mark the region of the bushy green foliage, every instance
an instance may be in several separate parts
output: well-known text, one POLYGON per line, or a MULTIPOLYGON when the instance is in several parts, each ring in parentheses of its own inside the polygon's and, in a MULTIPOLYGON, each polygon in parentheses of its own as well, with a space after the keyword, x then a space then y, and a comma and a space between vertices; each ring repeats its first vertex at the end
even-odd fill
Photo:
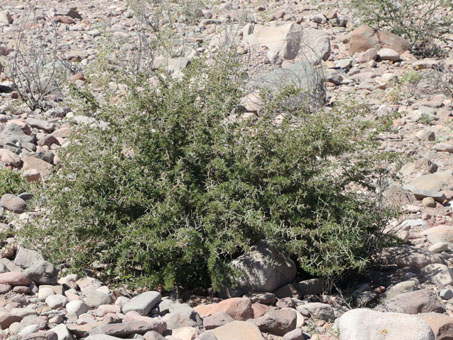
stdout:
POLYGON ((177 80, 161 77, 157 86, 129 84, 130 93, 122 106, 101 107, 103 124, 78 132, 63 157, 62 169, 48 185, 43 197, 50 212, 39 223, 25 231, 35 244, 41 243, 45 254, 75 270, 86 269, 96 270, 113 280, 126 281, 152 286, 163 284, 168 288, 180 285, 185 288, 213 285, 216 289, 227 283, 228 263, 261 239, 266 239, 297 260, 302 269, 314 275, 334 277, 348 270, 362 269, 368 262, 369 254, 379 242, 379 230, 382 222, 372 202, 358 193, 357 189, 368 185, 373 164, 368 152, 373 148, 364 111, 356 106, 321 111, 315 114, 294 110, 278 124, 273 117, 272 105, 255 121, 241 120, 241 75, 231 61, 220 61, 213 65, 194 61, 183 79, 177 80))
POLYGON ((412 44, 413 53, 427 56, 440 52, 434 43, 434 39, 445 40, 444 34, 453 32, 453 2, 450 0, 351 0, 352 5, 366 24, 378 29, 384 28, 389 29, 394 33, 404 37, 412 44))
POLYGON ((23 178, 22 178, 20 174, 7 169, 0 169, 0 197, 5 194, 15 194, 17 195, 30 190, 30 186, 28 182, 23 178))

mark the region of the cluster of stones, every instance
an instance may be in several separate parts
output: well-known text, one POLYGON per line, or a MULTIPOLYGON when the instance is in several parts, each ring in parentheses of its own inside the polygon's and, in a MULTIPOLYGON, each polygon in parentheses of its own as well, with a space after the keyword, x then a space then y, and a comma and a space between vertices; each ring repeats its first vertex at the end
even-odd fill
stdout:
MULTIPOLYGON (((0 325, 6 338, 31 339, 88 339, 111 340, 120 338, 225 340, 272 339, 365 339, 453 339, 453 275, 451 268, 453 257, 453 141, 449 125, 453 119, 453 97, 443 88, 453 77, 453 46, 449 42, 439 44, 446 56, 434 58, 417 58, 410 52, 411 46, 407 41, 386 31, 376 31, 364 25, 356 29, 356 18, 340 1, 323 2, 318 5, 288 1, 227 1, 198 10, 195 23, 178 25, 177 31, 185 36, 188 45, 187 52, 165 61, 170 73, 178 75, 191 60, 199 56, 210 58, 232 38, 224 32, 232 32, 239 53, 247 60, 251 87, 262 86, 273 89, 292 83, 303 88, 309 88, 325 80, 315 72, 317 66, 323 65, 329 103, 343 102, 351 92, 370 106, 374 115, 398 114, 393 121, 394 131, 380 136, 382 143, 380 150, 394 150, 412 156, 399 171, 400 181, 391 181, 382 191, 389 205, 401 208, 405 215, 387 227, 407 245, 384 249, 379 257, 382 269, 368 272, 369 283, 359 284, 347 297, 357 309, 353 309, 338 295, 321 295, 322 280, 297 281, 293 263, 270 249, 271 260, 281 266, 268 265, 266 258, 270 248, 261 246, 233 263, 246 274, 236 290, 228 289, 223 293, 234 297, 216 303, 196 305, 178 302, 153 291, 134 296, 111 290, 95 279, 68 276, 58 279, 55 267, 35 252, 20 247, 16 253, 7 247, 3 250, 0 265, 0 325), (250 14, 248 22, 241 21, 242 10, 250 14), (414 74, 421 78, 411 81, 404 80, 414 74)), ((12 83, 3 73, 0 77, 0 165, 19 171, 29 181, 45 181, 59 162, 56 150, 66 145, 75 126, 96 123, 96 118, 78 115, 76 109, 59 104, 47 111, 13 110, 18 96, 12 83)), ((123 38, 133 34, 136 25, 124 1, 99 1, 100 6, 93 6, 90 0, 67 1, 65 9, 59 0, 39 1, 37 15, 48 18, 39 29, 50 33, 51 22, 55 23, 61 38, 65 61, 79 64, 81 70, 70 79, 77 86, 87 85, 83 68, 94 61, 102 36, 98 25, 107 18, 114 36, 123 38)), ((24 6, 8 0, 0 4, 0 55, 7 56, 14 51, 19 19, 24 12, 24 6)), ((0 206, 21 215, 2 227, 17 227, 29 218, 28 193, 7 193, 0 199, 0 206)), ((253 89, 242 101, 246 111, 240 119, 252 119, 260 115, 263 103, 253 89)), ((157 56, 154 67, 159 67, 163 59, 157 56)), ((39 39, 31 32, 27 39, 39 39)))

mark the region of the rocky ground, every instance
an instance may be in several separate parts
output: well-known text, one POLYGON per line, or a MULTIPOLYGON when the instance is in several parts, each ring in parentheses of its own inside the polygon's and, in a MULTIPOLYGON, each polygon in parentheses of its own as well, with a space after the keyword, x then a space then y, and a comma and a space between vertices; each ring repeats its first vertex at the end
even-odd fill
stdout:
MULTIPOLYGON (((274 87, 295 75, 297 80, 313 86, 323 79, 310 73, 307 62, 324 66, 328 104, 349 98, 369 104, 376 116, 395 113, 393 132, 381 135, 381 150, 397 150, 408 156, 399 172, 401 180, 389 183, 382 189, 389 204, 402 209, 404 214, 387 228, 408 243, 402 246, 384 249, 381 256, 382 269, 369 272, 368 280, 346 296, 339 293, 323 296, 321 279, 297 281, 293 263, 265 244, 244 256, 257 265, 271 258, 275 261, 258 274, 250 274, 248 285, 261 293, 221 300, 214 298, 175 300, 175 296, 163 296, 157 291, 131 292, 126 289, 111 289, 95 278, 61 274, 37 252, 16 245, 14 237, 5 241, 0 262, 0 337, 7 339, 82 339, 105 340, 122 338, 190 340, 321 339, 327 340, 378 339, 453 339, 453 333, 453 209, 453 145, 452 134, 453 108, 453 44, 441 43, 442 57, 418 58, 411 54, 408 42, 385 31, 375 32, 365 27, 357 27, 357 20, 342 1, 319 2, 313 1, 224 1, 212 5, 187 8, 194 20, 176 25, 176 31, 185 39, 185 49, 168 61, 169 70, 176 75, 196 56, 214 58, 217 51, 232 41, 245 62, 250 78, 274 87)), ((95 122, 95 118, 82 115, 58 91, 50 91, 46 98, 52 108, 31 110, 19 102, 17 90, 5 72, 0 75, 0 165, 18 170, 28 181, 46 181, 59 161, 56 150, 66 145, 73 129, 95 122)), ((104 42, 103 32, 108 31, 115 40, 133 35, 137 28, 125 1, 86 0, 69 1, 37 1, 36 22, 27 28, 22 43, 33 45, 38 41, 51 43, 55 29, 59 36, 59 53, 72 71, 71 82, 77 87, 85 84, 85 71, 96 62, 104 42)), ((5 0, 0 3, 0 54, 7 58, 18 44, 17 36, 25 30, 21 20, 26 14, 26 2, 5 0)), ((1 198, 3 231, 23 227, 40 209, 27 207, 28 194, 10 193, 1 198)), ((243 100, 249 117, 259 114, 261 103, 253 92, 243 100)))

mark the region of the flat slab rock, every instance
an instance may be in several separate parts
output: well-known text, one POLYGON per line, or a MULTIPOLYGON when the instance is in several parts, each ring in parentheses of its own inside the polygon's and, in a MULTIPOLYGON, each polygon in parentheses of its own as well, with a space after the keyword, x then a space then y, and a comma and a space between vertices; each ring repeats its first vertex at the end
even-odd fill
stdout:
POLYGON ((123 306, 123 313, 128 313, 126 312, 134 311, 142 315, 148 315, 152 308, 161 301, 161 294, 156 291, 149 291, 138 295, 133 298, 123 306))
POLYGON ((417 340, 434 340, 435 338, 430 326, 424 321, 416 316, 398 313, 386 313, 378 312, 367 309, 357 309, 346 312, 334 323, 340 334, 340 340, 376 340, 380 339, 385 340, 400 340, 404 339, 417 340))

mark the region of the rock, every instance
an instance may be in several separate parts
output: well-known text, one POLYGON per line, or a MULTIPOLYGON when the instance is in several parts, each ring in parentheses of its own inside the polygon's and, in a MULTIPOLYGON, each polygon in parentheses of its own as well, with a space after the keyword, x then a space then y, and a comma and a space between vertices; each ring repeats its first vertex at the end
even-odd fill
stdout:
POLYGON ((90 310, 90 307, 82 301, 80 300, 74 300, 76 301, 71 301, 66 304, 66 308, 68 315, 76 315, 77 317, 85 313, 90 310))
POLYGON ((0 160, 5 166, 9 166, 12 167, 19 168, 22 163, 22 161, 20 157, 11 151, 7 149, 0 149, 0 160))
POLYGON ((0 284, 5 284, 13 286, 20 286, 29 285, 31 282, 30 278, 25 274, 20 272, 6 272, 4 273, 0 273, 0 284))
POLYGON ((87 295, 84 300, 87 305, 94 308, 99 306, 102 305, 111 303, 112 301, 108 288, 107 291, 102 290, 102 288, 97 288, 99 289, 92 289, 87 292, 87 295))
MULTIPOLYGON (((292 283, 290 283, 281 287, 274 292, 276 297, 280 298, 278 299, 292 298, 299 299, 300 297, 298 291, 292 283)), ((283 301, 280 303, 284 303, 283 301)))
POLYGON ((58 338, 58 340, 73 340, 73 338, 67 327, 63 324, 60 324, 50 329, 50 331, 56 333, 58 338))
POLYGON ((439 292, 439 296, 444 300, 448 300, 452 298, 453 298, 453 290, 451 289, 443 289, 439 292))
POLYGON ((262 316, 272 309, 270 306, 259 303, 254 303, 253 305, 252 303, 253 314, 253 318, 257 318, 262 316))
POLYGON ((60 144, 57 138, 51 135, 46 135, 38 140, 37 144, 40 146, 47 146, 49 147, 53 145, 53 144, 60 145, 60 144))
POLYGON ((7 294, 5 293, 9 292, 12 288, 13 287, 7 284, 0 284, 0 294, 7 294))
POLYGON ((435 340, 449 340, 453 339, 453 317, 445 315, 436 313, 421 313, 416 316, 418 317, 426 322, 431 328, 435 336, 435 340))
POLYGON ((249 322, 241 321, 234 321, 227 324, 212 330, 211 332, 215 335, 218 340, 265 340, 262 336, 260 331, 257 326, 249 322))
MULTIPOLYGON (((319 72, 319 70, 315 68, 311 62, 301 61, 284 68, 279 68, 261 75, 251 81, 250 85, 262 89, 268 90, 274 92, 279 92, 284 88, 290 86, 304 91, 313 92, 317 91, 321 85, 324 86, 323 82, 323 78, 319 72)), ((320 98, 321 102, 324 98, 320 98)))
POLYGON ((399 267, 410 267, 420 269, 430 264, 435 263, 445 263, 439 254, 433 254, 429 251, 410 246, 403 245, 401 246, 384 248, 381 253, 377 261, 382 264, 395 264, 399 267))
POLYGON ((41 180, 41 176, 38 170, 34 169, 31 169, 23 171, 22 176, 24 178, 28 181, 26 182, 40 182, 41 180))
POLYGON ((36 262, 43 260, 42 256, 39 252, 22 247, 19 247, 16 253, 15 259, 14 260, 14 264, 23 268, 27 268, 29 267, 36 262))
POLYGON ((199 315, 195 312, 193 308, 186 304, 174 303, 169 306, 169 313, 165 315, 163 319, 166 323, 169 329, 174 329, 184 327, 196 327, 202 325, 202 321, 199 315))
POLYGON ((453 242, 453 226, 447 225, 440 225, 433 227, 425 230, 421 232, 422 235, 426 235, 427 237, 428 242, 432 244, 440 243, 441 242, 453 242))
POLYGON ((279 26, 266 26, 257 24, 252 26, 248 25, 243 30, 243 39, 248 45, 264 46, 285 59, 295 59, 299 51, 302 33, 302 29, 300 25, 293 23, 286 23, 279 26))
MULTIPOLYGON (((105 334, 113 336, 122 337, 127 337, 135 333, 140 334, 144 334, 149 331, 155 331, 154 326, 156 324, 151 324, 146 321, 129 321, 127 322, 118 323, 110 324, 106 324, 95 328, 91 330, 90 335, 99 334, 105 334)), ((161 328, 161 325, 157 326, 161 328)))
POLYGON ((435 243, 428 248, 429 251, 433 253, 441 253, 446 250, 449 249, 449 242, 438 242, 436 243, 435 243))
POLYGON ((161 301, 161 294, 156 291, 149 291, 138 295, 133 298, 128 302, 124 306, 122 312, 126 313, 130 311, 135 311, 142 315, 148 315, 152 308, 161 301))
POLYGON ((111 336, 103 334, 94 334, 96 335, 91 335, 84 339, 87 340, 123 340, 122 338, 111 336))
POLYGON ((10 194, 5 194, 1 197, 0 202, 0 207, 2 207, 8 210, 12 211, 16 213, 21 213, 25 211, 27 207, 27 203, 22 199, 14 195, 10 194))
POLYGON ((303 296, 308 295, 315 295, 323 293, 325 282, 323 279, 318 278, 314 278, 314 279, 305 280, 300 282, 296 284, 296 287, 301 295, 303 296))
POLYGON ((3 311, 0 311, 0 326, 2 330, 7 329, 12 323, 16 322, 20 322, 22 318, 16 315, 12 315, 11 313, 3 311))
POLYGON ((302 329, 298 328, 286 333, 283 337, 283 339, 288 340, 305 340, 306 338, 303 333, 302 329))
POLYGON ((160 334, 154 331, 148 331, 150 332, 146 332, 143 336, 145 340, 165 340, 167 339, 160 334))
POLYGON ((439 66, 440 61, 432 58, 424 58, 426 59, 417 60, 412 63, 412 67, 416 69, 423 69, 434 68, 438 66, 439 66))
POLYGON ((428 290, 424 289, 411 292, 400 294, 388 300, 381 305, 376 308, 377 310, 382 311, 411 314, 414 314, 432 312, 442 313, 445 312, 445 308, 443 306, 438 300, 436 294, 428 290))
POLYGON ((203 318, 206 316, 215 314, 219 312, 225 312, 231 316, 234 320, 238 320, 243 321, 253 318, 253 311, 251 301, 249 298, 231 298, 222 301, 216 304, 204 305, 199 305, 193 309, 203 318))
POLYGON ((400 56, 398 52, 397 52, 392 49, 386 48, 382 48, 384 49, 380 49, 377 53, 378 57, 382 60, 398 61, 400 60, 400 56))
POLYGON ((115 305, 107 304, 103 304, 105 305, 100 305, 96 310, 96 315, 101 317, 106 315, 107 314, 112 313, 114 314, 119 313, 121 312, 121 308, 119 306, 115 305))
POLYGON ((0 134, 0 145, 12 144, 15 145, 18 143, 24 144, 27 143, 34 144, 36 141, 36 135, 27 135, 20 126, 14 123, 9 123, 0 134))
POLYGON ((449 143, 439 143, 435 145, 434 145, 433 149, 436 151, 440 152, 444 152, 453 153, 453 144, 449 143))
POLYGON ((175 329, 172 332, 172 336, 178 339, 185 340, 194 340, 198 334, 198 329, 193 327, 183 327, 175 329))
POLYGON ((349 52, 351 56, 358 52, 363 52, 368 50, 372 48, 378 50, 382 48, 388 48, 393 50, 400 54, 404 53, 406 51, 410 50, 411 47, 408 41, 396 35, 386 31, 380 30, 376 31, 369 27, 365 26, 361 26, 353 31, 351 34, 349 52))
POLYGON ((166 323, 163 319, 159 318, 153 318, 145 316, 143 316, 138 313, 134 311, 129 311, 126 315, 124 319, 124 322, 138 322, 144 324, 147 329, 163 334, 167 329, 168 328, 166 323))
POLYGON ((203 333, 202 333, 199 338, 199 340, 218 340, 218 339, 211 331, 207 331, 203 333))
POLYGON ((48 133, 52 133, 55 129, 55 124, 47 121, 33 118, 28 118, 26 121, 26 123, 32 127, 42 130, 48 133))
POLYGON ((424 207, 433 208, 437 207, 436 206, 436 202, 434 198, 432 197, 425 197, 424 199, 423 197, 422 203, 424 207))
POLYGON ((89 290, 94 289, 100 288, 103 285, 102 282, 97 279, 90 277, 86 277, 79 279, 75 282, 77 286, 78 286, 82 293, 87 294, 89 290))
POLYGON ((261 111, 264 104, 260 94, 258 91, 254 91, 241 99, 240 103, 245 108, 247 112, 259 112, 261 111))
POLYGON ((44 301, 47 297, 51 295, 55 295, 55 293, 53 289, 48 287, 41 287, 43 286, 39 287, 38 295, 38 299, 39 299, 42 301, 44 301))
POLYGON ((264 241, 260 242, 249 252, 232 261, 232 266, 241 272, 241 276, 233 278, 237 285, 235 289, 226 290, 233 295, 241 295, 247 292, 253 291, 258 292, 271 292, 293 280, 296 274, 296 266, 294 262, 279 252, 276 248, 264 241))
POLYGON ((40 176, 42 179, 46 179, 50 176, 53 166, 47 162, 35 157, 31 156, 24 156, 23 159, 23 170, 35 170, 39 172, 40 176))
POLYGON ((343 314, 340 318, 336 320, 335 324, 340 334, 340 340, 379 340, 377 339, 394 340, 408 339, 415 340, 434 340, 434 335, 429 325, 421 319, 415 316, 397 313, 385 313, 377 312, 367 309, 354 309, 343 314))
POLYGON ((54 265, 47 261, 43 260, 39 260, 26 269, 24 273, 29 276, 31 280, 38 284, 46 284, 53 285, 57 283, 58 270, 56 269, 54 265))
POLYGON ((309 303, 297 306, 297 311, 301 313, 302 315, 307 316, 308 316, 312 315, 314 318, 326 321, 331 321, 335 319, 334 310, 330 305, 324 303, 312 302, 314 303, 309 303))
POLYGON ((356 60, 360 63, 366 63, 371 61, 375 61, 377 57, 377 52, 376 48, 371 48, 363 52, 358 54, 356 60))
POLYGON ((204 318, 203 319, 203 327, 207 330, 208 330, 219 327, 233 321, 234 320, 228 313, 224 312, 219 312, 212 315, 209 315, 204 318))
POLYGON ((38 331, 39 331, 39 325, 28 325, 30 326, 26 326, 19 331, 18 335, 22 336, 32 334, 30 333, 34 333, 38 331))
POLYGON ((418 280, 407 280, 409 281, 404 281, 396 284, 388 289, 385 293, 385 299, 389 299, 398 295, 401 294, 418 290, 419 288, 419 284, 418 280))
POLYGON ((434 284, 441 286, 449 285, 453 283, 452 273, 448 266, 441 264, 430 264, 422 269, 422 273, 426 276, 428 281, 434 284))
POLYGON ((322 30, 309 28, 305 28, 302 34, 302 38, 300 44, 300 50, 299 54, 305 56, 303 57, 308 58, 314 62, 318 62, 320 60, 326 61, 329 59, 331 52, 331 47, 330 38, 328 34, 322 30))
POLYGON ((445 171, 441 172, 437 172, 433 174, 429 174, 420 176, 403 186, 404 189, 410 191, 415 195, 417 199, 422 199, 426 197, 442 198, 442 194, 440 192, 453 189, 453 180, 452 171, 445 171))
POLYGON ((39 332, 27 335, 22 337, 21 340, 58 340, 58 338, 57 334, 51 331, 41 331, 39 332))
POLYGON ((297 315, 295 311, 289 308, 285 308, 285 309, 269 311, 263 316, 257 319, 249 320, 253 323, 263 332, 272 334, 282 336, 296 328, 297 315))
POLYGON ((49 295, 45 300, 46 303, 50 308, 55 309, 65 306, 68 300, 65 296, 61 295, 49 295))
POLYGON ((1 13, 0 11, 0 23, 10 25, 13 23, 13 19, 10 13, 6 11, 2 11, 1 13))

